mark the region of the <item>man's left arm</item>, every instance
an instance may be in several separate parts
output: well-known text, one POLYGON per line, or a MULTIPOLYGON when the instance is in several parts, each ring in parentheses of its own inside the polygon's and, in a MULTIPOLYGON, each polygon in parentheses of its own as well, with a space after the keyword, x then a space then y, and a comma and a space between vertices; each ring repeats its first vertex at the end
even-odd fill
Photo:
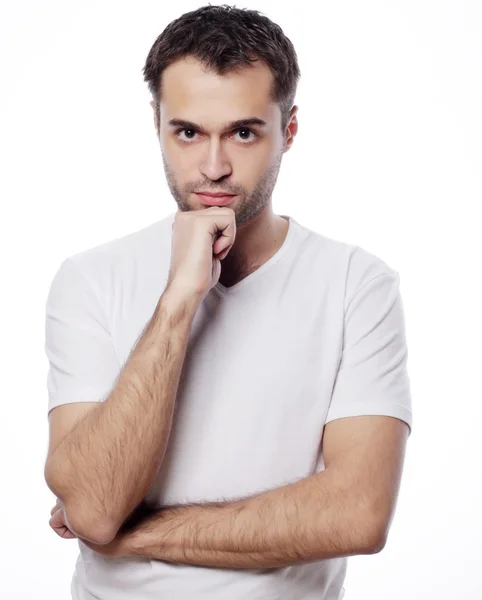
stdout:
POLYGON ((128 534, 126 541, 130 555, 178 563, 232 569, 273 568, 344 556, 378 553, 384 547, 394 512, 401 479, 408 429, 406 423, 392 416, 364 416, 334 419, 326 424, 323 433, 323 451, 325 470, 302 480, 243 499, 221 503, 216 502, 163 508, 146 517, 128 534))

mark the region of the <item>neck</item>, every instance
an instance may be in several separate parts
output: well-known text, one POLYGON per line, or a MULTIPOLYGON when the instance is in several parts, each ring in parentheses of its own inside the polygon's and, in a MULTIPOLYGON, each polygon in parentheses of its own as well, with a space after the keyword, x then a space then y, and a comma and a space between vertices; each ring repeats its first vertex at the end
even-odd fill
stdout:
POLYGON ((264 264, 280 249, 286 237, 289 225, 288 220, 271 212, 263 213, 255 219, 237 228, 235 242, 229 253, 221 263, 221 274, 219 282, 228 288, 238 282, 264 264))

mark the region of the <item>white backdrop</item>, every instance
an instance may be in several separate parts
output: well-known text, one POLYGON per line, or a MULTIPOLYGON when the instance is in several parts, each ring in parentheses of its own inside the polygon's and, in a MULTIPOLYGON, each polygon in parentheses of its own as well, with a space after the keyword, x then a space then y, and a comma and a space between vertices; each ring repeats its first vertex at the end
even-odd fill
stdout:
MULTIPOLYGON (((285 2, 247 1, 236 6, 259 9, 280 25, 297 49, 302 76, 297 97, 299 132, 292 149, 284 157, 272 204, 276 214, 288 214, 319 232, 377 254, 400 273, 406 321, 414 418, 397 510, 386 547, 379 555, 349 558, 345 600, 450 600, 482 598, 481 385, 481 324, 482 78, 482 3, 475 0, 408 0, 350 2, 285 2)), ((147 90, 141 71, 152 43, 168 22, 203 2, 50 1, 2 1, 0 17, 1 284, 2 384, 0 533, 0 594, 1 598, 64 600, 70 597, 70 583, 77 553, 77 540, 62 540, 47 525, 55 499, 42 478, 48 438, 44 312, 48 286, 61 261, 69 255, 146 226, 176 209, 166 183, 147 90)))

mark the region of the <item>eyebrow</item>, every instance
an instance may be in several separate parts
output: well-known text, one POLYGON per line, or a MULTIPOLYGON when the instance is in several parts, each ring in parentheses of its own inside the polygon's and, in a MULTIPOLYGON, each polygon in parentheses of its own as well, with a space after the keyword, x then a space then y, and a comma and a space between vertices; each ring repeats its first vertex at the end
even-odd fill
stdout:
MULTIPOLYGON (((256 125, 262 126, 266 126, 267 122, 259 118, 255 117, 250 118, 242 119, 225 123, 223 127, 223 131, 238 129, 245 127, 256 125)), ((168 121, 168 125, 180 127, 188 129, 194 129, 202 131, 203 128, 199 125, 195 123, 188 121, 180 119, 172 119, 168 121)))

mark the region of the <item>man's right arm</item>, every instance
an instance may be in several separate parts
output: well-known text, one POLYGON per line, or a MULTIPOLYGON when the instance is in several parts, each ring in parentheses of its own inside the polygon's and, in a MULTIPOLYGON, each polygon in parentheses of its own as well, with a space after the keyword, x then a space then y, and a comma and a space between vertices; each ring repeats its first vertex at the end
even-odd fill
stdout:
POLYGON ((45 465, 46 484, 63 503, 66 520, 74 533, 95 543, 107 543, 113 539, 122 525, 146 495, 161 465, 167 446, 172 424, 175 401, 193 319, 200 303, 199 298, 168 287, 161 297, 151 318, 125 364, 110 395, 75 426, 63 439, 45 465))

